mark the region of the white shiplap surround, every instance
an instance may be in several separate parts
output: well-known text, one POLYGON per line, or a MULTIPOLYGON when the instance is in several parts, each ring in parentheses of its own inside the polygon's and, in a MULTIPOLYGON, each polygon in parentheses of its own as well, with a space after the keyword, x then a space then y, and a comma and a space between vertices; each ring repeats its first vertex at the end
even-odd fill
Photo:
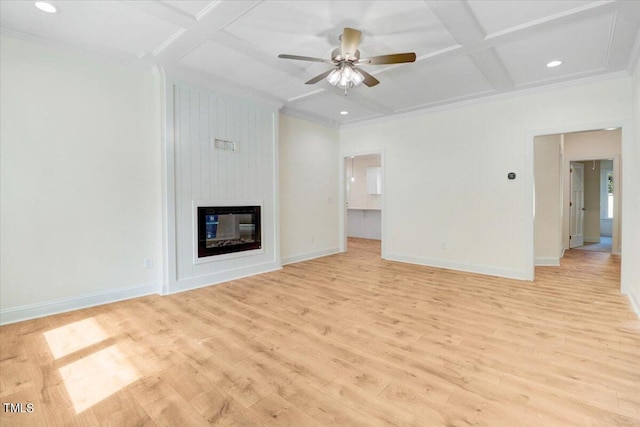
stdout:
POLYGON ((166 193, 166 230, 165 249, 167 265, 162 293, 172 293, 239 278, 280 268, 277 219, 277 127, 278 113, 275 108, 244 99, 221 95, 208 90, 172 83, 167 93, 166 193), (212 257, 201 262, 194 253, 196 232, 194 209, 204 201, 214 206, 227 206, 246 201, 261 205, 262 225, 262 251, 252 251, 232 257, 212 257), (236 151, 215 149, 214 142, 215 138, 235 142, 236 151))

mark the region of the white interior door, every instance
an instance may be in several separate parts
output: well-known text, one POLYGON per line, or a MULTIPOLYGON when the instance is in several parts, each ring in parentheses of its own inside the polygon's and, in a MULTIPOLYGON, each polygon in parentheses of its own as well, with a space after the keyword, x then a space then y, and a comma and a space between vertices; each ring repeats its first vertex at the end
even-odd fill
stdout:
POLYGON ((581 163, 571 163, 570 177, 571 187, 571 207, 570 248, 582 246, 584 242, 584 185, 584 165, 581 163))

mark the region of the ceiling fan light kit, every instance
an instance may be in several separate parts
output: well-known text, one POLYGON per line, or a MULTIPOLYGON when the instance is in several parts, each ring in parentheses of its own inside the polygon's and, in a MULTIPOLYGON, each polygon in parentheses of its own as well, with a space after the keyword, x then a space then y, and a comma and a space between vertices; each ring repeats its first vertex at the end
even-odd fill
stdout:
POLYGON ((339 69, 333 69, 326 79, 329 83, 342 89, 346 90, 350 88, 359 86, 364 80, 364 76, 359 71, 354 69, 353 66, 348 63, 343 63, 339 69))
POLYGON ((377 56, 360 60, 360 52, 358 49, 362 35, 361 31, 350 28, 344 28, 343 33, 339 38, 341 42, 341 46, 333 50, 331 54, 331 60, 326 60, 318 58, 285 54, 278 55, 279 58, 328 63, 334 65, 334 69, 325 72, 309 80, 304 84, 314 84, 326 78, 330 84, 344 90, 346 95, 348 89, 356 87, 363 83, 369 87, 379 84, 378 80, 370 74, 357 66, 362 64, 377 65, 415 62, 416 56, 414 52, 377 56))

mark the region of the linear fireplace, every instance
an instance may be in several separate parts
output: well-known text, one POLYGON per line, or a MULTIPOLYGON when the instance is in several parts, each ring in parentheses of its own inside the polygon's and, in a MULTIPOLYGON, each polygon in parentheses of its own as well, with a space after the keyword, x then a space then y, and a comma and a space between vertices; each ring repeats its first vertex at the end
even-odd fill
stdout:
POLYGON ((261 223, 260 206, 209 206, 197 208, 198 252, 198 258, 201 258, 230 253, 261 249, 261 223))

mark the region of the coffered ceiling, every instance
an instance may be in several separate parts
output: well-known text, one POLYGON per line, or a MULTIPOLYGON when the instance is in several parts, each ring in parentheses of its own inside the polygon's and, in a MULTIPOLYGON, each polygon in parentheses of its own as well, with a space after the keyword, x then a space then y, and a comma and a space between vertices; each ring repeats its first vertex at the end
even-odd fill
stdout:
POLYGON ((0 0, 0 26, 4 34, 43 40, 102 55, 144 67, 160 66, 170 75, 229 93, 254 97, 279 105, 287 113, 335 126, 546 86, 630 72, 640 50, 640 1, 509 1, 459 0, 437 1, 144 1, 107 1, 95 0, 50 1, 60 9, 56 14, 41 13, 30 0, 0 0), (363 65, 364 69, 380 80, 380 84, 370 88, 363 85, 349 90, 347 94, 324 81, 314 85, 305 85, 305 81, 331 68, 330 64, 279 59, 277 54, 284 53, 329 59, 344 26, 359 29, 363 34, 360 49, 363 57, 402 52, 416 52, 416 63, 389 65, 363 65), (563 65, 550 69, 545 64, 557 58, 563 65))

